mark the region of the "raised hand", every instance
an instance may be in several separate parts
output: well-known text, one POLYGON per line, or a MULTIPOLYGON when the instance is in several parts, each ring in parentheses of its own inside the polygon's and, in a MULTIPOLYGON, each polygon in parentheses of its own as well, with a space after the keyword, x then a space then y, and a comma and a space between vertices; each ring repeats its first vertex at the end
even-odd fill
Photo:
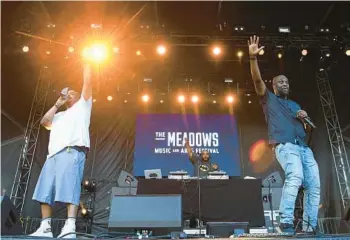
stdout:
POLYGON ((249 55, 252 56, 257 56, 262 49, 264 49, 264 46, 261 46, 259 49, 259 37, 256 37, 255 34, 252 38, 251 36, 249 41, 248 39, 249 55))

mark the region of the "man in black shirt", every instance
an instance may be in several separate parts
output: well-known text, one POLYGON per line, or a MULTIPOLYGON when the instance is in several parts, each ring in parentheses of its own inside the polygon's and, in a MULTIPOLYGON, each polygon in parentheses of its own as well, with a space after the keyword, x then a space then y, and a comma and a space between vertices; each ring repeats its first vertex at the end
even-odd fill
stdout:
POLYGON ((200 155, 199 156, 194 153, 193 152, 190 146, 188 139, 185 139, 185 146, 190 160, 194 167, 194 176, 202 177, 203 178, 207 177, 209 172, 218 170, 218 168, 217 164, 211 164, 210 154, 207 150, 202 151, 200 155))

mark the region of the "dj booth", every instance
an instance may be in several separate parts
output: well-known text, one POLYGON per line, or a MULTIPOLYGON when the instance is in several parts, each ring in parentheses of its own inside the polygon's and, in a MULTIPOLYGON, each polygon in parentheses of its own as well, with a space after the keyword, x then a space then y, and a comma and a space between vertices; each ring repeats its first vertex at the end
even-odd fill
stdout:
POLYGON ((198 218, 199 210, 201 215, 201 220, 205 222, 249 222, 250 227, 260 227, 265 225, 261 191, 262 183, 261 179, 245 179, 233 178, 235 179, 217 180, 212 180, 204 179, 198 180, 194 179, 188 180, 158 179, 138 179, 137 194, 182 194, 182 200, 183 219, 198 218), (199 197, 200 198, 200 210, 199 208, 199 197))

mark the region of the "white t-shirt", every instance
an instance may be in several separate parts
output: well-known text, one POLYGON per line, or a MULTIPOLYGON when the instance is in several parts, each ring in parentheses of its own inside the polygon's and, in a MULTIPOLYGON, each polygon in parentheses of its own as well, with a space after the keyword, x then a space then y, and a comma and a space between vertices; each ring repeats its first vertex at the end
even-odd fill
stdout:
POLYGON ((71 107, 64 111, 57 113, 54 117, 52 123, 49 142, 48 153, 48 158, 51 157, 66 147, 71 146, 84 146, 88 148, 90 147, 90 143, 89 130, 90 120, 92 105, 92 97, 86 101, 82 95, 81 98, 71 107))

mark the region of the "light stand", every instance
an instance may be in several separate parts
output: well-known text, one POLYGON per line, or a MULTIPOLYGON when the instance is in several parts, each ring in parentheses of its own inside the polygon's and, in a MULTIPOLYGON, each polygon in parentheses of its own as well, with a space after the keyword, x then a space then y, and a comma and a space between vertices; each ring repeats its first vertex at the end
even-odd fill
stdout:
POLYGON ((271 220, 273 234, 275 231, 274 222, 274 218, 272 198, 272 194, 271 181, 270 182, 268 178, 269 185, 268 188, 268 196, 269 204, 271 212, 271 220))

